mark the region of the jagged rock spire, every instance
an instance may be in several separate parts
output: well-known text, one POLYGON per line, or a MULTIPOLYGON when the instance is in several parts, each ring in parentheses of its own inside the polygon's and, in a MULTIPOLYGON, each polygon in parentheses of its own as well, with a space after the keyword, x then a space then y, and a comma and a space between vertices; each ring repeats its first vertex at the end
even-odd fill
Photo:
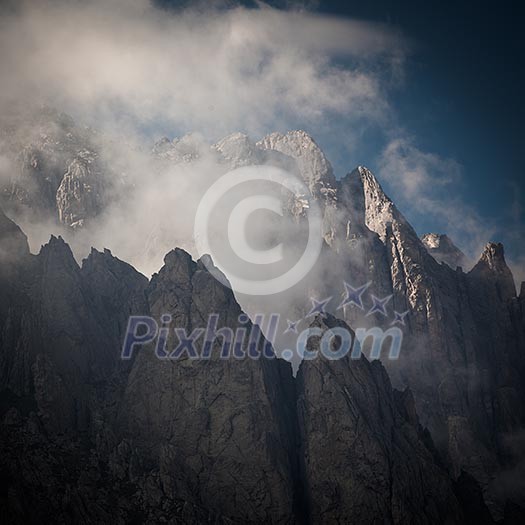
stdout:
POLYGON ((484 279, 488 282, 493 281, 496 286, 501 298, 506 299, 511 298, 516 296, 516 291, 514 281, 511 270, 506 263, 504 253, 504 246, 500 243, 494 243, 490 242, 485 247, 479 260, 471 271, 471 275, 476 278, 480 278, 484 279))

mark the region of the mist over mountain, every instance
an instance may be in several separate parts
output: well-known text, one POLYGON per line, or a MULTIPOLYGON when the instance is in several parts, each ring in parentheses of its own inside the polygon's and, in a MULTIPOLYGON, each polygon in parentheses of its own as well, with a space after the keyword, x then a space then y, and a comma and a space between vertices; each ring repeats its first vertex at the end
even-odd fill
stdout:
MULTIPOLYGON (((483 208, 473 190, 479 174, 469 173, 434 129, 418 141, 398 107, 400 91, 417 93, 407 64, 420 45, 394 25, 332 15, 310 2, 193 2, 25 0, 0 5, 0 416, 0 521, 10 523, 406 524, 515 524, 525 522, 525 282, 521 201, 514 174, 494 173, 495 183, 509 188, 508 209, 497 209, 498 199, 483 208)), ((432 128, 437 105, 430 95, 410 109, 432 128)))
MULTIPOLYGON (((2 457, 5 483, 12 489, 4 499, 7 517, 20 521, 58 517, 91 522, 119 519, 155 522, 169 514, 184 522, 214 519, 236 522, 328 522, 341 516, 364 523, 390 516, 391 522, 458 523, 482 514, 489 522, 506 518, 524 503, 520 479, 523 462, 525 331, 523 292, 518 296, 500 244, 488 243, 475 267, 456 268, 462 254, 446 236, 428 235, 421 240, 370 171, 360 165, 338 181, 327 158, 311 136, 302 131, 270 134, 257 142, 238 132, 211 145, 195 134, 134 149, 123 141, 116 145, 55 110, 44 109, 22 125, 3 129, 3 153, 11 168, 2 188, 2 243, 2 457), (288 290, 266 297, 233 292, 215 279, 206 260, 195 263, 181 245, 197 257, 192 235, 193 219, 199 196, 226 171, 254 166, 280 167, 302 178, 309 191, 309 205, 320 206, 323 246, 318 260, 305 279, 288 290), (128 315, 170 315, 183 328, 197 327, 210 313, 219 313, 222 325, 237 329, 242 308, 257 325, 257 315, 281 314, 274 350, 278 357, 291 343, 286 320, 298 320, 299 326, 390 328, 401 313, 404 338, 399 360, 375 360, 303 361, 298 356, 269 360, 158 361, 151 345, 136 350, 131 362, 119 359, 128 315), (345 301, 345 282, 355 288, 369 282, 362 309, 345 301), (103 247, 124 255, 147 275, 164 264, 149 280, 103 247), (308 317, 312 300, 331 299, 317 317, 308 317), (370 313, 373 298, 389 297, 385 312, 370 313), (34 247, 51 232, 60 233, 72 245, 54 236, 39 250, 34 247), (33 474, 37 471, 53 472, 49 482, 33 474), (150 174, 141 180, 134 162, 150 174)), ((303 205, 280 195, 284 212, 279 231, 300 232, 305 219, 303 205)), ((273 225, 263 220, 249 230, 255 238, 273 225)))

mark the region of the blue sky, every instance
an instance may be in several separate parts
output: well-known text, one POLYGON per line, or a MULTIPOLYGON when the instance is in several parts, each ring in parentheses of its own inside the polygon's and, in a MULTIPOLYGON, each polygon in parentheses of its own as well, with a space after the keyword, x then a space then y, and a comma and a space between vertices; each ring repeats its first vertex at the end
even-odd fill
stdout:
MULTIPOLYGON (((458 161, 463 180, 458 186, 464 201, 478 211, 482 219, 499 227, 492 240, 504 241, 509 258, 518 259, 523 255, 525 218, 523 208, 525 185, 523 154, 525 150, 525 113, 523 98, 525 74, 523 12, 519 2, 500 2, 386 1, 373 2, 335 1, 320 2, 317 9, 321 12, 385 23, 399 30, 412 44, 404 70, 405 77, 401 85, 390 91, 392 105, 404 129, 413 136, 418 147, 458 161)), ((359 152, 361 159, 350 154, 350 163, 365 163, 378 172, 377 154, 385 137, 378 133, 371 136, 367 147, 359 152)), ((436 229, 435 217, 418 214, 413 223, 419 233, 436 229)))
POLYGON ((516 196, 514 189, 524 190, 525 181, 522 154, 525 149, 525 139, 523 93, 525 73, 524 42, 522 23, 523 12, 518 2, 458 2, 414 1, 334 2, 320 2, 319 11, 383 22, 398 28, 415 43, 406 65, 404 85, 392 93, 393 104, 402 124, 415 136, 420 147, 457 160, 461 165, 468 184, 465 195, 487 217, 506 220, 502 215, 512 206, 516 196))

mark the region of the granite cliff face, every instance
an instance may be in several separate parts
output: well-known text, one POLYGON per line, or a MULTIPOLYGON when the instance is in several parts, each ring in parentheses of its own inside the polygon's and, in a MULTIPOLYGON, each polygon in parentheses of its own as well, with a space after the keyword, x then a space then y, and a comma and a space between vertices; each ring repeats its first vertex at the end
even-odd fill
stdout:
MULTIPOLYGON (((293 455, 295 439, 289 394, 292 379, 290 366, 281 360, 220 359, 220 338, 215 341, 210 360, 196 360, 185 354, 175 361, 157 359, 152 352, 143 352, 137 356, 124 394, 121 421, 125 436, 140 448, 142 460, 156 466, 159 471, 161 488, 166 494, 175 494, 213 510, 217 514, 245 522, 286 522, 291 520, 294 501, 295 459, 293 455)), ((207 271, 201 262, 195 264, 187 253, 177 249, 166 255, 164 267, 152 279, 147 290, 148 302, 152 316, 157 319, 166 314, 171 315, 173 326, 186 329, 189 335, 196 327, 206 327, 209 316, 218 312, 218 327, 230 327, 235 330, 242 312, 230 289, 224 287, 207 271)), ((168 348, 175 346, 168 340, 168 348)))
MULTIPOLYGON (((514 282, 501 245, 489 243, 475 266, 467 274, 457 267, 465 264, 463 255, 446 236, 426 236, 422 241, 369 170, 361 166, 338 181, 333 180, 330 166, 318 146, 303 132, 291 132, 286 135, 274 134, 257 143, 261 147, 276 150, 295 158, 299 172, 324 210, 324 229, 326 246, 317 265, 316 278, 311 282, 305 300, 294 309, 295 319, 304 316, 309 307, 307 297, 340 296, 343 279, 357 286, 371 281, 371 289, 378 298, 392 295, 391 309, 400 312, 407 312, 402 360, 384 363, 396 387, 412 389, 421 423, 430 430, 439 451, 455 477, 466 471, 481 483, 485 497, 495 516, 501 516, 504 500, 498 486, 502 474, 513 464, 520 463, 525 452, 507 445, 512 436, 521 435, 525 424, 523 411, 525 366, 524 325, 517 313, 522 300, 516 297, 514 282)), ((344 318, 352 326, 382 325, 386 329, 390 322, 379 315, 367 317, 366 312, 351 306, 344 309, 344 318)))
POLYGON ((409 224, 383 192, 368 170, 359 170, 366 205, 365 221, 369 229, 377 233, 385 246, 384 260, 388 261, 392 285, 393 301, 409 311, 409 340, 404 347, 404 361, 385 363, 396 385, 408 385, 413 390, 417 409, 424 425, 429 428, 438 446, 448 458, 456 476, 463 468, 482 483, 488 501, 494 503, 495 488, 491 484, 500 469, 504 469, 508 457, 503 445, 506 434, 520 432, 524 423, 522 410, 524 395, 522 378, 525 371, 522 337, 524 327, 514 320, 512 311, 516 298, 512 276, 505 262, 502 245, 488 244, 479 261, 470 272, 454 271, 446 265, 439 265, 428 253, 409 224))
POLYGON ((236 326, 241 311, 232 293, 180 249, 167 254, 165 267, 150 281, 108 252, 92 252, 79 268, 67 244, 54 237, 35 257, 28 252, 22 232, 2 214, 2 249, 11 251, 14 258, 2 261, 2 277, 20 269, 16 283, 2 280, 1 327, 2 456, 4 482, 9 490, 3 495, 6 516, 14 521, 71 518, 90 523, 110 518, 143 519, 154 524, 162 515, 192 522, 212 515, 229 517, 239 522, 293 522, 296 473, 292 398, 285 394, 292 381, 290 366, 278 360, 220 360, 214 347, 214 359, 196 362, 185 358, 172 362, 158 360, 151 351, 143 351, 130 362, 119 359, 124 332, 129 314, 170 313, 178 327, 199 326, 211 312, 220 312, 220 326, 236 326), (118 499, 130 498, 121 508, 105 499, 118 492, 118 499), (53 471, 50 480, 32 473, 53 471), (100 483, 101 493, 94 489, 100 483))
MULTIPOLYGON (((132 361, 119 360, 124 320, 131 314, 148 312, 157 317, 169 313, 176 326, 191 330, 204 324, 209 313, 219 313, 219 327, 247 327, 234 295, 186 253, 177 249, 166 255, 164 267, 149 281, 110 253, 93 251, 79 268, 63 240, 54 238, 35 256, 29 253, 23 233, 1 214, 1 246, 13 249, 13 259, 1 261, 2 277, 20 269, 25 277, 1 282, 2 411, 1 444, 3 515, 11 522, 56 520, 92 523, 111 520, 155 523, 164 520, 186 523, 213 521, 220 523, 330 523, 341 517, 372 523, 387 516, 389 522, 460 523, 465 508, 454 492, 454 484, 437 458, 430 439, 419 424, 410 393, 393 391, 383 366, 365 360, 305 362, 294 380, 289 363, 273 358, 220 360, 221 338, 215 340, 209 360, 157 359, 153 345, 137 349, 132 361)), ((341 322, 330 317, 318 318, 314 323, 325 328, 341 322)), ((264 350, 265 339, 259 339, 259 351, 264 350)), ((258 328, 248 324, 248 333, 258 328)))
MULTIPOLYGON (((198 134, 156 143, 151 156, 161 165, 192 164, 205 156, 224 169, 263 164, 277 166, 302 177, 322 211, 324 244, 321 256, 308 278, 288 293, 254 301, 223 288, 203 266, 178 249, 166 255, 164 266, 150 281, 108 251, 93 251, 79 267, 65 241, 55 237, 36 255, 30 254, 24 233, 0 213, 0 381, 6 492, 10 515, 22 521, 30 507, 40 517, 55 513, 91 521, 113 519, 155 522, 171 514, 181 521, 332 522, 344 515, 362 523, 388 517, 388 522, 450 523, 487 515, 482 498, 496 519, 516 514, 525 503, 522 485, 525 425, 525 290, 518 295, 501 244, 489 243, 472 269, 468 270, 461 252, 446 235, 428 234, 421 239, 369 170, 360 166, 337 181, 326 155, 306 132, 296 131, 285 134, 273 133, 256 142, 240 132, 209 145, 198 134), (171 314, 171 325, 191 330, 201 325, 210 313, 219 312, 222 325, 237 330, 242 310, 280 313, 284 319, 303 319, 310 308, 310 298, 334 297, 327 309, 342 321, 329 317, 316 320, 320 327, 344 321, 351 327, 392 326, 394 312, 404 313, 402 354, 396 362, 383 357, 383 364, 349 360, 303 362, 294 380, 289 365, 280 360, 157 360, 151 347, 136 352, 134 359, 122 362, 118 353, 130 314, 171 314), (350 305, 336 309, 344 297, 343 281, 356 287, 370 282, 363 309, 350 305), (369 314, 372 295, 389 299, 388 316, 369 314), (48 473, 56 490, 69 487, 60 499, 36 472, 40 469, 48 473), (17 495, 31 487, 35 505, 28 507, 17 495), (114 497, 120 502, 113 510, 108 502, 114 497)), ((52 218, 77 231, 101 214, 113 196, 112 170, 102 161, 91 131, 81 130, 68 117, 52 112, 38 118, 28 135, 11 128, 3 132, 3 146, 15 151, 13 178, 2 189, 2 202, 11 217, 52 218)))
MULTIPOLYGON (((339 360, 321 359, 302 361, 297 378, 297 394, 299 418, 309 499, 311 503, 311 518, 313 523, 335 523, 343 517, 347 523, 372 523, 377 522, 400 523, 456 523, 464 519, 446 472, 437 462, 417 418, 411 392, 407 390, 403 392, 392 390, 386 371, 378 361, 368 362, 366 358, 352 359, 348 356, 339 360)), ((329 316, 317 318, 312 325, 325 331, 335 326, 349 327, 329 316)), ((319 346, 313 343, 310 350, 316 350, 319 346)))

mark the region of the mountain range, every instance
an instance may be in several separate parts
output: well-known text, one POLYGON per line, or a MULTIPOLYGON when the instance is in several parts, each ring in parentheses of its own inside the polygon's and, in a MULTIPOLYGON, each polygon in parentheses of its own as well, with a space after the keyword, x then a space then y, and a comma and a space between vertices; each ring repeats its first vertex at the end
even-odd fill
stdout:
MULTIPOLYGON (((96 240, 96 227, 112 209, 134 196, 137 184, 107 152, 106 138, 47 108, 20 123, 16 118, 2 128, 1 153, 9 162, 9 178, 2 178, 0 228, 0 385, 2 513, 9 522, 150 523, 522 523, 525 504, 525 286, 518 294, 501 244, 488 243, 472 269, 460 249, 444 234, 425 234, 421 239, 369 170, 361 165, 338 179, 323 151, 304 130, 270 134, 257 142, 238 132, 210 145, 199 135, 159 140, 148 153, 151 179, 174 166, 198 166, 206 160, 225 172, 242 166, 271 165, 287 170, 302 178, 322 214, 323 244, 319 259, 308 277, 286 292, 262 298, 235 293, 216 279, 207 259, 192 259, 188 238, 178 238, 166 223, 146 243, 157 255, 170 242, 162 267, 149 278, 107 250, 92 250, 79 265, 70 244, 89 230, 96 240), (363 358, 288 362, 278 357, 290 340, 282 325, 274 345, 276 359, 230 360, 158 360, 151 345, 136 351, 130 361, 119 359, 129 315, 170 315, 177 325, 190 331, 216 312, 222 325, 236 330, 243 310, 255 322, 255 314, 280 313, 284 325, 288 319, 326 331, 338 325, 352 331, 360 327, 390 327, 401 313, 404 338, 400 357, 396 360, 363 358), (17 223, 31 230, 37 223, 59 227, 68 241, 53 235, 35 256, 17 223), (344 304, 345 286, 367 285, 363 308, 344 304), (310 299, 330 298, 325 312, 309 317, 310 299), (371 311, 373 298, 387 298, 387 315, 371 311)), ((303 212, 286 202, 288 214, 301 223, 303 212)))

